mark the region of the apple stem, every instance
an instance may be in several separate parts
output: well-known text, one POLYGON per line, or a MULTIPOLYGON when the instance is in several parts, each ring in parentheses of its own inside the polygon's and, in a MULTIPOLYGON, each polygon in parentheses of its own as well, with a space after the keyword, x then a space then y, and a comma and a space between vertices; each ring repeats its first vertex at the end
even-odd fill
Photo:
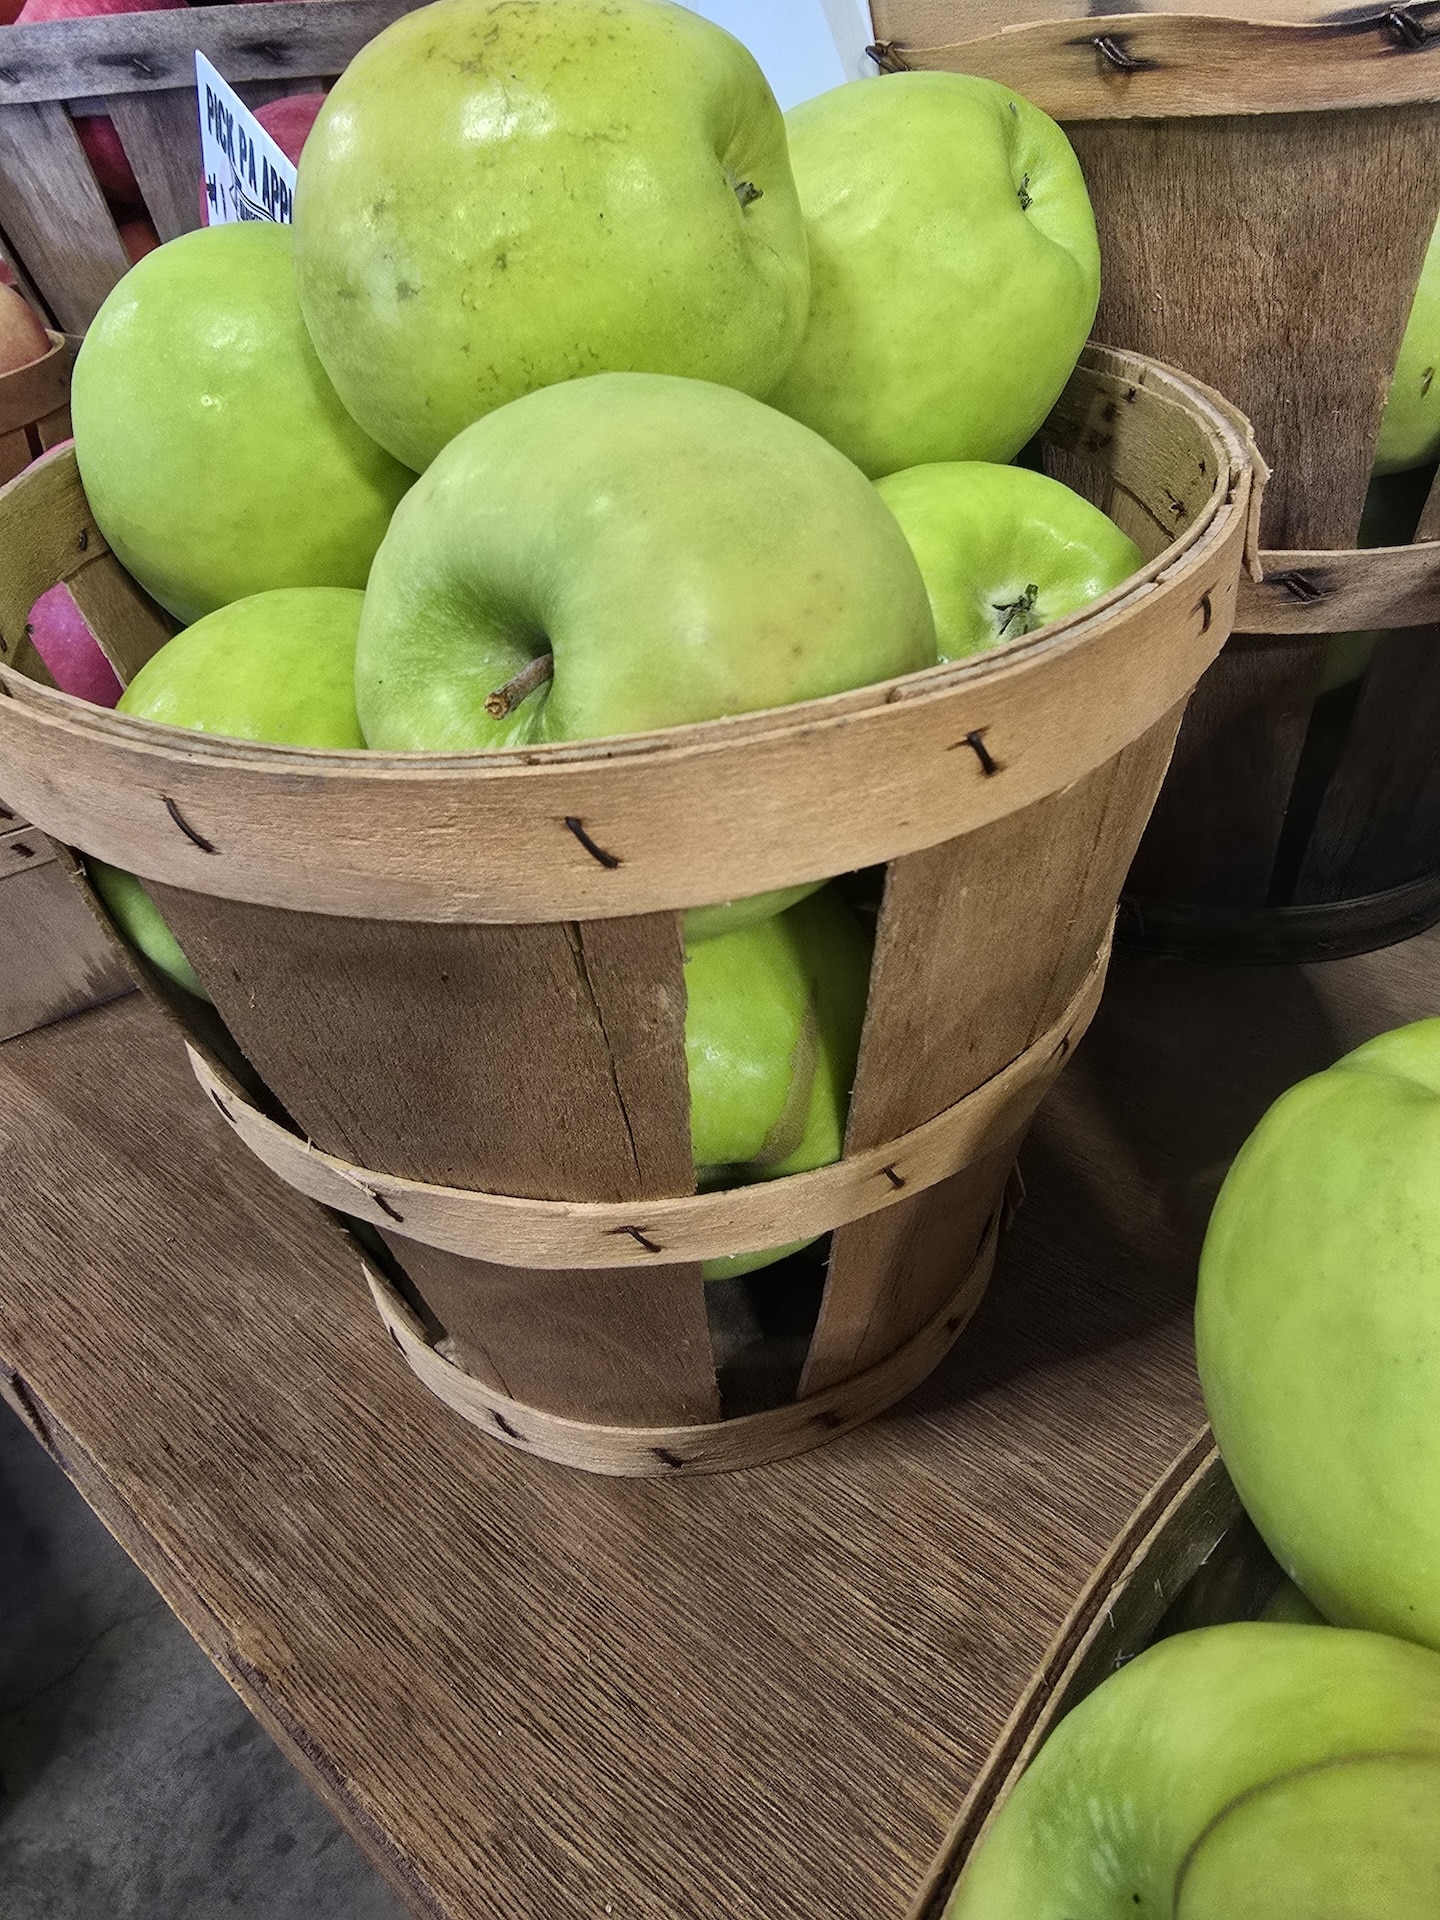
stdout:
POLYGON ((1009 603, 995 603, 995 611, 1002 616, 997 632, 997 638, 1004 639, 1014 623, 1016 638, 1030 632, 1032 624, 1030 618, 1038 592, 1038 585, 1033 583, 1027 586, 1022 596, 1009 603))
POLYGON ((498 720, 504 718, 537 688, 553 676, 553 653, 547 652, 532 660, 505 684, 488 695, 484 703, 487 713, 498 720))

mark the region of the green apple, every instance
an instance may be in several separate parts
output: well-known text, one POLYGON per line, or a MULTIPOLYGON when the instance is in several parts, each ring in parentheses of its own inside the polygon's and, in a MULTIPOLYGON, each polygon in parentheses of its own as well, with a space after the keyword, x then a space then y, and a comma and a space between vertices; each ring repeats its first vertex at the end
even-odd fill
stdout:
POLYGON ((608 369, 693 375, 763 396, 783 371, 802 336, 808 297, 808 254, 779 110, 754 59, 734 38, 679 6, 633 0, 441 0, 397 20, 359 53, 331 91, 301 156, 295 213, 301 305, 321 359, 354 418, 397 457, 420 470, 468 423, 534 389, 608 369))
POLYGON ((485 416, 454 439, 401 503, 373 565, 356 653, 359 718, 370 747, 394 750, 492 748, 628 733, 801 701, 920 669, 936 660, 933 625, 923 583, 902 533, 872 485, 839 453, 797 422, 730 388, 666 375, 609 373, 544 389, 485 416))
POLYGON ((365 595, 355 589, 293 588, 264 592, 227 605, 174 636, 143 665, 121 696, 117 711, 165 724, 239 739, 322 748, 364 748, 353 697, 354 656, 365 595))
POLYGON ((1316 1625, 1325 1624, 1324 1617, 1293 1581, 1286 1579, 1281 1582, 1264 1607, 1259 1617, 1264 1621, 1288 1624, 1303 1624, 1316 1625))
MULTIPOLYGON (((747 1184, 827 1165, 840 1157, 868 990, 872 946, 860 922, 837 888, 829 886, 785 911, 702 940, 687 937, 685 1046, 690 1089, 692 1145, 700 1190, 747 1184)), ((782 1247, 705 1261, 706 1278, 732 1277, 771 1263, 808 1242, 801 1240, 782 1247)))
POLYGON ((210 998, 168 925, 136 876, 87 855, 85 863, 88 879, 114 922, 129 941, 155 969, 198 998, 210 998))
POLYGON ((1094 218, 1079 165, 1062 129, 1027 100, 989 79, 939 72, 903 74, 841 87, 795 108, 787 117, 791 161, 809 233, 813 295, 805 338, 770 400, 832 441, 872 477, 939 461, 1009 461, 1039 427, 1062 390, 1093 323, 1099 292, 1099 257, 1094 218))
POLYGON ((1016 1785, 968 1863, 946 1912, 946 1920, 1417 1920, 1440 1910, 1440 1655, 1384 1636, 1323 1627, 1242 1623, 1204 1629, 1163 1640, 1106 1680, 1064 1717, 1016 1785))
POLYGON ((910 468, 881 479, 876 487, 899 523, 915 555, 930 598, 940 659, 955 660, 1012 640, 1075 611, 1122 583, 1145 563, 1140 548, 1100 510, 1061 483, 1029 469, 982 462, 952 462, 910 468))
POLYGON ((1440 1022, 1437 1017, 1382 1035, 1282 1095, 1244 1145, 1217 1199, 1202 1253, 1196 1318, 1198 1361, 1211 1423, 1240 1497, 1275 1557, 1330 1621, 1394 1633, 1440 1648, 1440 1022))
POLYGON ((1380 475, 1422 465, 1440 456, 1440 227, 1436 228, 1426 255, 1400 351, 1380 429, 1374 465, 1380 475))
MULTIPOLYGON (((354 650, 364 595, 350 588, 275 589, 225 606, 173 637, 141 668, 122 695, 117 711, 174 726, 240 739, 325 748, 363 748, 354 702, 354 650)), ((93 883, 118 927, 151 963, 187 990, 208 997, 175 938, 136 877, 92 859, 87 864, 93 883)))
POLYGON ((160 602, 186 623, 244 596, 281 587, 361 587, 395 506, 414 477, 357 428, 327 380, 305 332, 295 292, 290 228, 256 221, 189 232, 148 255, 111 291, 86 336, 75 366, 72 401, 76 455, 89 502, 105 538, 131 573, 160 602))

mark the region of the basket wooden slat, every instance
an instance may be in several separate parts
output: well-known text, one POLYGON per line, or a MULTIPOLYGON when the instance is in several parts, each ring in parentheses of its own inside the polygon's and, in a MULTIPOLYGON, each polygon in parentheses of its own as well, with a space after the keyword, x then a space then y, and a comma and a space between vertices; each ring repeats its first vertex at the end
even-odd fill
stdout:
POLYGON ((196 91, 192 80, 190 88, 108 96, 104 102, 143 195, 145 207, 163 243, 198 226, 198 201, 202 178, 201 149, 196 91))
MULTIPOLYGON (((109 292, 131 265, 64 105, 53 99, 0 109, 0 226, 57 323, 65 332, 82 333, 109 292)), ((37 31, 11 28, 5 32, 37 31)))

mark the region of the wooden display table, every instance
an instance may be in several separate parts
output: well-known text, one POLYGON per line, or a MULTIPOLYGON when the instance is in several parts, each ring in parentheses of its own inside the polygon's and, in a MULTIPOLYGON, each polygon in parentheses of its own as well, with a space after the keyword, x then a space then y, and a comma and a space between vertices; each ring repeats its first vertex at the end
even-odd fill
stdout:
POLYGON ((241 1695, 418 1913, 482 1920, 900 1920, 979 1765, 1102 1547, 1201 1419, 1188 1336, 1193 1260, 1224 1164, 1275 1093, 1374 1032, 1440 1008, 1440 932, 1394 950, 1310 969, 1208 970, 1122 957, 1096 1025, 1041 1115, 1023 1159, 1029 1190, 979 1317, 942 1372, 897 1412, 816 1453, 763 1469, 680 1483, 586 1478, 486 1443, 418 1386, 378 1324, 352 1254, 318 1212, 267 1177, 203 1105, 175 1039, 140 998, 125 998, 0 1046, 0 1348, 15 1403, 241 1695))

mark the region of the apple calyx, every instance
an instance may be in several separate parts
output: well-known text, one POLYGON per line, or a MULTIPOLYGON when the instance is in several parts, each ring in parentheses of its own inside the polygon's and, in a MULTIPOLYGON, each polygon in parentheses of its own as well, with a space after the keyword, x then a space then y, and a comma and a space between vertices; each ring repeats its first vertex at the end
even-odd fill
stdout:
POLYGON ((742 209, 763 197, 762 190, 752 182, 747 180, 732 182, 733 188, 742 209))
POLYGON ((1027 211, 1032 204, 1032 197, 1029 191, 1030 177, 1027 172, 1021 179, 1017 188, 1017 197, 1022 211, 1027 211))
POLYGON ((484 701, 485 711, 496 719, 503 719, 537 688, 553 676, 553 654, 547 651, 533 659, 506 683, 489 694, 484 701))
POLYGON ((1009 603, 994 603, 994 611, 1002 616, 997 629, 997 638, 1020 637, 1032 631, 1039 623, 1031 618, 1038 592, 1038 584, 1030 583, 1020 597, 1009 603))

